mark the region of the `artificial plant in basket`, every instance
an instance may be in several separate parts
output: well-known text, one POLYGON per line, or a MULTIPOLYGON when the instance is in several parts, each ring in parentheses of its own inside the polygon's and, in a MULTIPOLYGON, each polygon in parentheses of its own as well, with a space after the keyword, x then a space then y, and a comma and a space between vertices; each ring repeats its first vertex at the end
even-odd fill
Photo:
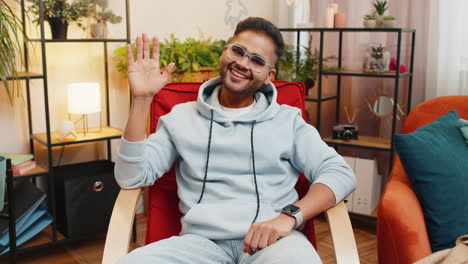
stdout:
POLYGON ((96 38, 106 38, 108 34, 107 23, 115 24, 122 22, 122 17, 115 14, 112 10, 108 8, 108 0, 88 0, 93 3, 94 7, 94 12, 92 17, 96 22, 90 25, 90 33, 91 37, 96 38))
MULTIPOLYGON (((66 39, 68 26, 71 23, 75 23, 84 30, 85 28, 82 22, 82 18, 86 18, 93 14, 95 5, 92 0, 75 0, 71 1, 65 0, 43 0, 44 14, 44 20, 49 22, 53 39, 66 39)), ((40 23, 39 18, 39 0, 26 0, 31 3, 31 4, 28 10, 35 16, 34 22, 38 24, 40 23)))

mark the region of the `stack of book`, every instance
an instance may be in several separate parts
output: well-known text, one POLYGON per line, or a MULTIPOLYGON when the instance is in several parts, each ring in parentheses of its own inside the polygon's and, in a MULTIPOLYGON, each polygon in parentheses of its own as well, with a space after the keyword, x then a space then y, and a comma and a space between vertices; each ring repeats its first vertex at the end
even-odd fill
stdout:
POLYGON ((35 168, 36 166, 36 161, 33 160, 34 155, 30 154, 24 154, 4 153, 0 153, 0 156, 3 156, 8 159, 11 159, 12 168, 14 176, 15 175, 21 175, 35 168))
MULTIPOLYGON (((53 222, 50 214, 42 203, 43 203, 47 195, 29 181, 25 180, 20 182, 14 189, 14 194, 12 198, 15 202, 14 207, 14 220, 16 228, 16 246, 19 246, 32 238, 53 222)), ((1 217, 0 218, 0 256, 10 250, 9 227, 9 221, 8 208, 6 205, 2 212, 0 212, 1 217)))

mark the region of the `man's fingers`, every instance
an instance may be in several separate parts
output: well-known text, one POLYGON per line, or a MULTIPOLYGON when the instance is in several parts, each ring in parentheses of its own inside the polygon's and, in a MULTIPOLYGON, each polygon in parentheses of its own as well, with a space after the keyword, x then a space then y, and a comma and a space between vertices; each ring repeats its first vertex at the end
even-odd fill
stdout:
POLYGON ((156 60, 159 66, 159 58, 160 54, 159 47, 159 39, 156 37, 154 37, 153 40, 153 45, 152 58, 156 60))
POLYGON ((251 240, 254 234, 253 227, 251 226, 244 239, 244 252, 249 253, 247 254, 252 255, 254 253, 250 245, 251 245, 251 240))
POLYGON ((127 62, 128 67, 132 66, 134 62, 133 52, 132 51, 131 44, 126 44, 126 48, 127 62))
POLYGON ((279 238, 279 236, 277 235, 270 235, 268 243, 268 245, 272 245, 272 244, 276 243, 276 242, 279 238))
POLYGON ((136 39, 136 47, 137 61, 138 61, 142 60, 143 54, 143 49, 142 45, 143 47, 142 39, 139 35, 136 39))
POLYGON ((150 59, 149 54, 150 56, 150 49, 149 40, 147 34, 143 33, 142 35, 143 43, 143 59, 150 59))
POLYGON ((255 231, 253 235, 250 243, 249 246, 254 250, 260 249, 259 246, 260 241, 262 236, 262 233, 258 231, 255 231))
POLYGON ((169 78, 173 71, 173 70, 175 63, 170 63, 166 68, 162 75, 162 76, 164 80, 164 83, 165 81, 166 83, 169 78))
POLYGON ((258 245, 258 249, 262 249, 267 247, 269 245, 270 237, 274 236, 271 233, 267 232, 263 232, 260 238, 258 245))

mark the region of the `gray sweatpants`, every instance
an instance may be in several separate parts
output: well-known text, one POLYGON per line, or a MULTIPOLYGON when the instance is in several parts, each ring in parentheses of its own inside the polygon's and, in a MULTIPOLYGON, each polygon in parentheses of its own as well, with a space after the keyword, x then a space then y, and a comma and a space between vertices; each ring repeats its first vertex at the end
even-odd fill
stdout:
POLYGON ((160 263, 186 264, 190 263, 211 264, 256 264, 293 263, 297 264, 304 263, 310 264, 315 263, 322 263, 316 251, 304 235, 300 232, 294 230, 289 236, 284 237, 268 247, 258 251, 251 256, 243 252, 243 239, 233 240, 212 240, 196 235, 190 235, 176 236, 156 242, 134 250, 125 257, 119 261, 120 264, 149 263, 155 264, 160 263))

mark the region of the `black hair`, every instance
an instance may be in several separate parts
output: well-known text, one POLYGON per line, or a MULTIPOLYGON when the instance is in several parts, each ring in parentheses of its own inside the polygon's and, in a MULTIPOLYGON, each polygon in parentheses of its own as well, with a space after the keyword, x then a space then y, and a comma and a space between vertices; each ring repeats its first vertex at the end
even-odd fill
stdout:
POLYGON ((284 41, 281 33, 277 27, 272 23, 264 18, 258 17, 249 17, 239 22, 234 33, 233 37, 234 37, 241 33, 245 31, 249 31, 250 30, 256 32, 260 32, 264 34, 272 39, 276 46, 275 50, 278 60, 282 56, 283 52, 284 45, 284 41))

